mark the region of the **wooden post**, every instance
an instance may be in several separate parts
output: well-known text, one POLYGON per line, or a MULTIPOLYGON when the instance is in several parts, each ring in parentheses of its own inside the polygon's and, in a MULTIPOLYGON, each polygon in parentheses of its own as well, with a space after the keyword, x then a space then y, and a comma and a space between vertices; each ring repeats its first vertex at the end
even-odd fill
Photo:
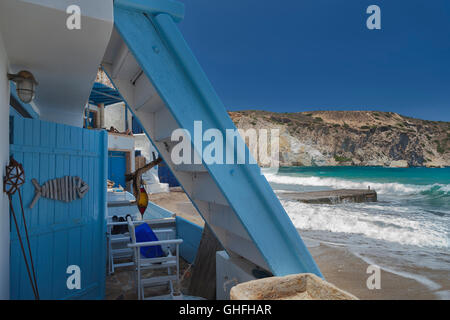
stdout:
POLYGON ((162 158, 158 157, 159 158, 155 160, 138 169, 133 173, 126 174, 125 177, 126 182, 131 181, 133 181, 133 192, 136 199, 139 199, 140 192, 139 189, 141 185, 141 180, 142 174, 148 171, 155 166, 162 162, 162 158))
POLYGON ((105 117, 104 110, 105 108, 104 103, 99 103, 98 106, 99 114, 98 112, 99 117, 98 122, 98 128, 104 128, 105 126, 105 117))
POLYGON ((190 283, 189 290, 189 294, 193 296, 197 296, 212 300, 216 299, 216 252, 224 249, 208 226, 205 224, 203 231, 202 236, 195 260, 192 277, 190 283))

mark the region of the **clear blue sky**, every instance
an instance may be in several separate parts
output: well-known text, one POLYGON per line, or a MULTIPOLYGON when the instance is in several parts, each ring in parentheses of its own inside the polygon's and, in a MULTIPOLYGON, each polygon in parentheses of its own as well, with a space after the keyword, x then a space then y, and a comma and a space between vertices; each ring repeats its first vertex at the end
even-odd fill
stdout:
POLYGON ((186 39, 228 110, 260 109, 281 112, 291 112, 315 110, 370 110, 391 111, 422 119, 450 121, 450 0, 281 0, 277 1, 251 0, 182 0, 186 7, 186 18, 179 26, 186 39), (374 3, 381 8, 381 30, 367 30, 366 25, 366 8, 374 3))

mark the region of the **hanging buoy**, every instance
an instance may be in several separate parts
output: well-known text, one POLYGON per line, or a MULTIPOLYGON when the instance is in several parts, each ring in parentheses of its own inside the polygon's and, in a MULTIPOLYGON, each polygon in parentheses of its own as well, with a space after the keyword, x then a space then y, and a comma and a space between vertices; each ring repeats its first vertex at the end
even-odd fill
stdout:
POLYGON ((142 186, 141 185, 137 203, 138 208, 142 216, 143 217, 148 205, 148 196, 144 187, 142 186))

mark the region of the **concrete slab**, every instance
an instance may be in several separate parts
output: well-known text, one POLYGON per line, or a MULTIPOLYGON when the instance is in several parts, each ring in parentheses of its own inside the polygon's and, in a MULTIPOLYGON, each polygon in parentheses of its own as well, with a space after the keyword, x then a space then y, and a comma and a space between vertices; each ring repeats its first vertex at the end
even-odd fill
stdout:
POLYGON ((377 194, 375 190, 365 189, 339 189, 337 190, 314 191, 312 192, 300 192, 286 193, 280 194, 280 197, 286 199, 290 200, 294 200, 306 203, 321 204, 335 204, 345 202, 354 202, 358 203, 363 202, 377 202, 377 194))

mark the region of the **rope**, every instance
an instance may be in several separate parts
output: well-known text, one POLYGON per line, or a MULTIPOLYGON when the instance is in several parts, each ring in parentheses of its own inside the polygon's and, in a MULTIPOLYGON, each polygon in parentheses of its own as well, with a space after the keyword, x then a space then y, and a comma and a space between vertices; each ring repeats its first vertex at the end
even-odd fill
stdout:
POLYGON ((19 241, 24 259, 28 275, 33 292, 36 300, 40 300, 37 284, 35 269, 31 251, 31 247, 25 217, 22 198, 20 190, 20 186, 24 184, 25 180, 25 176, 23 166, 12 157, 10 159, 10 164, 6 168, 6 175, 4 179, 4 191, 8 195, 10 207, 10 211, 13 217, 19 241), (30 259, 30 264, 28 262, 22 238, 14 209, 12 197, 16 191, 18 191, 24 227, 30 259), (31 272, 30 270, 30 266, 31 264, 31 272))

